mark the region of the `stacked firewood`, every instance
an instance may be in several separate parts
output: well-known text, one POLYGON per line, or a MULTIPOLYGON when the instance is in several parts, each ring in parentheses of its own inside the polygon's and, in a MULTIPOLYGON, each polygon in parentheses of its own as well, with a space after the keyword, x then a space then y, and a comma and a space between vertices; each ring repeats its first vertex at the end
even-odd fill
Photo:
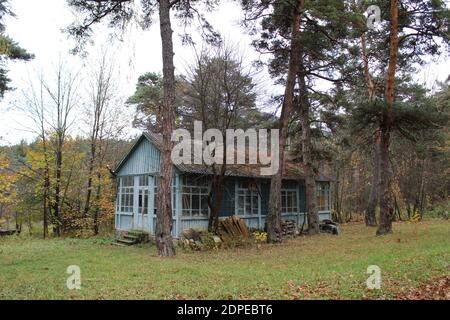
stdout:
POLYGON ((12 235, 16 233, 16 230, 10 230, 0 229, 0 236, 7 236, 12 235))
POLYGON ((281 226, 282 228, 282 233, 283 237, 293 237, 297 236, 298 232, 298 228, 295 220, 286 220, 284 221, 283 221, 281 226))
POLYGON ((232 216, 225 219, 219 221, 218 234, 223 241, 240 238, 244 238, 246 239, 250 237, 250 233, 247 227, 245 222, 237 216, 232 216))

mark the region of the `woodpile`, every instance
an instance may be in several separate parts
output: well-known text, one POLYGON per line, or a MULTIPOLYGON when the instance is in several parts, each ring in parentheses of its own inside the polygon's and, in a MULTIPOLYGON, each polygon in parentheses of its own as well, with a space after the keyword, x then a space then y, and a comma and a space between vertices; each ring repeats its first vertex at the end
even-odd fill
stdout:
POLYGON ((284 220, 286 221, 282 221, 281 228, 282 226, 282 233, 283 237, 292 237, 292 238, 298 235, 298 228, 296 222, 297 221, 291 220, 284 220))
POLYGON ((7 236, 12 235, 16 233, 16 230, 10 230, 0 229, 0 236, 7 236))
POLYGON ((240 239, 244 238, 246 239, 250 237, 250 233, 247 227, 245 222, 237 216, 233 216, 219 221, 218 234, 222 240, 222 241, 226 241, 234 239, 240 239))
POLYGON ((327 220, 323 220, 319 225, 320 232, 326 233, 330 233, 335 235, 339 235, 340 234, 340 230, 338 224, 330 220, 326 219, 327 220))

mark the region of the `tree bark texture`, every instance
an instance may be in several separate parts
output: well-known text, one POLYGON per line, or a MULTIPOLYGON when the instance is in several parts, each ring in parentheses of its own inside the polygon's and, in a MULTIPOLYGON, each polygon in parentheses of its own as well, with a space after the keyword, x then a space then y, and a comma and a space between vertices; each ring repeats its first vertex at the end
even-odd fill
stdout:
POLYGON ((301 15, 304 5, 304 0, 298 0, 296 4, 296 8, 293 14, 291 37, 291 44, 288 71, 283 103, 279 123, 280 134, 279 135, 279 170, 271 178, 269 205, 267 220, 267 242, 280 242, 282 239, 281 224, 281 189, 285 147, 288 131, 288 126, 289 118, 292 113, 294 100, 294 91, 297 73, 299 68, 300 50, 300 45, 299 40, 301 15))
POLYGON ((167 257, 175 255, 175 249, 171 233, 172 227, 172 210, 171 201, 172 187, 173 165, 171 159, 172 142, 171 137, 174 127, 175 83, 173 54, 173 46, 170 13, 170 0, 159 0, 160 33, 162 44, 163 72, 163 90, 164 94, 163 101, 162 120, 163 128, 162 132, 163 138, 163 149, 161 153, 160 173, 158 189, 157 218, 155 237, 156 239, 156 244, 159 256, 167 257))
POLYGON ((390 39, 390 55, 387 76, 387 80, 385 96, 386 104, 386 110, 384 114, 380 128, 381 130, 380 155, 380 180, 379 187, 380 223, 377 231, 377 235, 387 234, 392 232, 392 211, 390 193, 391 175, 389 166, 390 162, 389 148, 390 142, 390 134, 392 122, 392 109, 394 101, 395 89, 395 79, 398 54, 398 0, 391 0, 391 16, 390 39))

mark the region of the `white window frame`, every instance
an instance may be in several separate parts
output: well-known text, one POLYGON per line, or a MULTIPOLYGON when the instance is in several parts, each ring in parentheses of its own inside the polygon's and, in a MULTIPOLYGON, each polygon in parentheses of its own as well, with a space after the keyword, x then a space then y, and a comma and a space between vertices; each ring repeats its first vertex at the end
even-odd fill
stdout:
MULTIPOLYGON (((210 213, 210 209, 207 200, 210 190, 210 186, 203 183, 195 184, 195 177, 191 181, 192 177, 184 175, 181 180, 181 190, 180 194, 182 207, 181 210, 181 218, 188 219, 204 219, 209 217, 210 213), (192 203, 193 196, 198 196, 198 208, 196 209, 193 208, 192 203), (187 196, 190 205, 185 207, 185 200, 187 196), (204 209, 206 205, 206 212, 205 214, 204 209)), ((202 176, 198 177, 198 181, 202 181, 199 179, 206 179, 202 176)))
POLYGON ((149 181, 150 177, 147 175, 142 175, 138 176, 139 180, 137 194, 138 198, 138 205, 137 209, 138 214, 148 215, 149 209, 150 194, 149 193, 149 181), (140 207, 139 202, 139 201, 142 195, 142 203, 143 205, 144 201, 146 195, 147 203, 145 212, 141 212, 143 207, 142 204, 140 207), (141 179, 144 179, 143 184, 141 180, 141 179))
POLYGON ((317 208, 318 212, 328 212, 331 210, 330 191, 330 184, 328 183, 324 183, 318 182, 316 185, 316 194, 317 208), (325 200, 325 204, 326 205, 322 206, 319 204, 319 197, 321 196, 321 192, 325 200))
POLYGON ((281 191, 281 206, 282 214, 294 214, 299 213, 300 210, 299 205, 299 198, 298 189, 296 188, 282 188, 281 191), (294 206, 288 207, 287 198, 287 194, 290 194, 294 194, 294 197, 296 204, 295 208, 294 206), (290 207, 293 211, 289 211, 285 210, 290 207), (283 197, 283 193, 287 193, 286 194, 285 198, 283 197))
MULTIPOLYGON (((150 212, 150 214, 156 217, 158 204, 158 198, 157 200, 158 190, 158 181, 159 177, 155 175, 151 176, 153 186, 148 187, 150 188, 149 191, 152 187, 153 189, 153 193, 151 197, 149 198, 149 204, 152 200, 153 202, 153 206, 149 205, 149 210, 153 209, 153 212, 150 212)), ((171 193, 172 197, 171 201, 172 211, 172 217, 176 217, 177 200, 176 198, 177 190, 175 180, 176 180, 176 176, 172 178, 172 191, 171 193)))
POLYGON ((260 185, 257 181, 256 184, 257 190, 251 190, 247 187, 243 187, 239 184, 245 182, 240 180, 235 182, 235 215, 246 218, 246 217, 250 218, 254 218, 260 216, 261 208, 261 198, 259 190, 260 190, 260 185), (239 208, 239 198, 243 196, 243 208, 239 208), (250 198, 250 213, 247 213, 247 199, 250 198), (256 204, 253 200, 256 195, 257 199, 256 204))
POLYGON ((119 212, 122 214, 129 215, 133 215, 134 205, 134 177, 132 176, 124 176, 119 179, 121 179, 120 184, 120 193, 119 191, 120 199, 120 208, 119 212), (130 185, 125 186, 124 183, 124 179, 131 179, 132 184, 130 185), (126 208, 126 210, 123 209, 126 208))

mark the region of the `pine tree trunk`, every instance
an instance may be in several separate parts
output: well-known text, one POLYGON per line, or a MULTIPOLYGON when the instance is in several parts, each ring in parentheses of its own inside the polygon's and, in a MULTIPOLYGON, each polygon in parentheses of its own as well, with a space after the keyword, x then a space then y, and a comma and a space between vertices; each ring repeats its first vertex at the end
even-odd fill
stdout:
MULTIPOLYGON (((368 204, 366 209, 365 220, 366 226, 377 226, 376 215, 376 209, 378 202, 379 177, 380 173, 380 158, 380 132, 377 128, 374 141, 373 170, 372 185, 368 204)), ((368 98, 370 102, 375 101, 376 95, 376 90, 375 85, 370 74, 369 62, 369 58, 366 45, 366 35, 362 33, 361 38, 362 57, 364 68, 364 75, 367 87, 368 93, 368 98)))
POLYGON ((211 232, 216 232, 218 228, 219 222, 219 215, 221 204, 223 199, 224 191, 224 186, 225 178, 224 174, 215 175, 213 179, 214 179, 213 185, 214 195, 214 202, 211 209, 211 212, 208 224, 208 230, 211 232))
POLYGON ((380 220, 379 227, 378 225, 377 235, 387 234, 392 232, 392 212, 390 194, 390 186, 391 178, 390 176, 389 155, 390 133, 387 127, 382 125, 381 130, 380 157, 380 169, 379 192, 380 220))
POLYGON ((161 158, 160 173, 158 191, 157 218, 155 237, 159 256, 166 257, 175 255, 175 249, 171 233, 172 227, 172 210, 171 205, 173 165, 171 159, 172 142, 171 137, 174 127, 174 116, 175 88, 175 82, 173 56, 174 56, 173 50, 172 33, 170 15, 170 0, 159 0, 160 31, 162 46, 163 70, 163 89, 164 93, 162 117, 162 121, 163 127, 162 131, 163 139, 163 149, 161 153, 161 158))
POLYGON ((376 209, 378 202, 379 177, 380 175, 380 149, 381 135, 379 130, 377 130, 374 143, 373 168, 373 172, 371 190, 365 216, 365 222, 366 226, 377 226, 376 213, 376 209))
POLYGON ((316 181, 316 177, 313 164, 312 153, 310 118, 310 105, 307 85, 306 85, 304 65, 300 62, 300 71, 298 77, 300 92, 299 106, 300 112, 300 121, 302 133, 302 155, 305 177, 306 200, 308 227, 308 235, 319 234, 319 218, 317 208, 316 181))
POLYGON ((288 121, 293 109, 294 90, 296 77, 298 70, 300 55, 300 45, 299 40, 301 15, 304 5, 304 0, 297 0, 296 9, 293 14, 292 30, 291 35, 291 48, 288 71, 283 103, 279 125, 280 132, 279 141, 279 170, 271 178, 270 194, 269 203, 269 208, 267 218, 267 242, 279 242, 282 240, 281 225, 281 189, 285 147, 288 130, 288 121))
POLYGON ((386 94, 386 110, 380 127, 381 131, 380 156, 380 187, 379 191, 380 215, 380 223, 377 231, 377 235, 387 234, 392 232, 392 211, 390 197, 390 191, 391 177, 389 165, 390 161, 389 153, 390 137, 390 133, 392 122, 392 109, 394 101, 395 87, 395 80, 397 60, 398 50, 398 0, 391 0, 391 16, 390 39, 390 55, 387 75, 386 94))

